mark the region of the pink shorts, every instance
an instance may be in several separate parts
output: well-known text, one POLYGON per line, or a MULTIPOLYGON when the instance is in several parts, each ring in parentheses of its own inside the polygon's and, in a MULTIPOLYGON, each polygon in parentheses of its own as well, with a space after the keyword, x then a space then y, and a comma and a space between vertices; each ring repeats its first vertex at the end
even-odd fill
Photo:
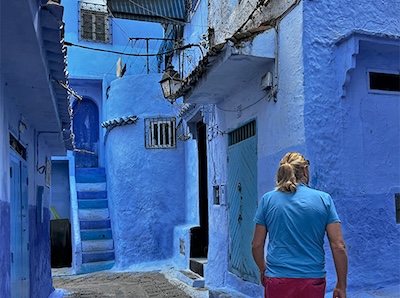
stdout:
POLYGON ((324 298, 325 294, 326 281, 325 278, 272 278, 264 276, 263 279, 263 285, 265 288, 265 298, 324 298))

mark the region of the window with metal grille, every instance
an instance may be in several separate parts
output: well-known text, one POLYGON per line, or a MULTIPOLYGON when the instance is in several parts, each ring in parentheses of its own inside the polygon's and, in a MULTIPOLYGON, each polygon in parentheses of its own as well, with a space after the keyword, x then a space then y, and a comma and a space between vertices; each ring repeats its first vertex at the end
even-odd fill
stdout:
POLYGON ((249 138, 255 135, 256 133, 256 121, 254 120, 250 122, 243 126, 233 131, 228 134, 228 146, 233 145, 249 138))
POLYGON ((111 41, 110 35, 111 29, 111 24, 108 16, 107 7, 104 5, 97 4, 84 2, 80 2, 80 24, 79 28, 80 32, 80 38, 86 40, 97 42, 108 43, 111 41))
POLYGON ((169 119, 161 118, 150 118, 145 120, 145 144, 146 148, 150 149, 155 148, 155 149, 162 148, 176 148, 176 141, 175 118, 167 118, 169 119))

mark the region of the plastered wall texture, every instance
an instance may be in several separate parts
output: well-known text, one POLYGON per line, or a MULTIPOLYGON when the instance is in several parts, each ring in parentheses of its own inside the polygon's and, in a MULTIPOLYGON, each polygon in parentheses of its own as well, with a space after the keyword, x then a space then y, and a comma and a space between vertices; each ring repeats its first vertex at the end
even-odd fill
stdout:
MULTIPOLYGON (((396 16, 399 6, 395 1, 362 3, 347 1, 302 1, 279 22, 277 38, 278 88, 277 102, 264 100, 243 112, 239 118, 234 111, 240 103, 244 107, 259 97, 259 81, 255 81, 242 91, 233 91, 209 113, 204 113, 209 129, 208 163, 209 171, 209 202, 212 200, 212 186, 226 183, 226 153, 220 148, 227 148, 226 138, 216 133, 217 129, 224 132, 237 127, 249 119, 257 118, 259 196, 274 187, 274 179, 280 158, 288 151, 301 151, 311 162, 311 186, 332 193, 341 219, 350 259, 349 288, 353 290, 371 288, 399 283, 399 227, 395 222, 394 193, 399 193, 399 107, 398 94, 376 94, 368 93, 366 69, 371 68, 398 72, 399 52, 398 38, 400 25, 396 16), (352 48, 349 40, 354 32, 362 36, 369 42, 361 41, 358 52, 338 48, 352 48), (343 63, 343 54, 354 55, 356 66, 350 67, 343 63), (387 46, 387 37, 391 40, 387 46)), ((227 206, 213 206, 210 202, 210 221, 209 260, 205 270, 206 284, 211 287, 229 286, 255 297, 261 294, 261 289, 243 281, 228 272, 227 240, 228 236, 227 206)), ((208 23, 216 32, 216 43, 224 41, 243 17, 236 14, 233 1, 214 1, 209 5, 208 23)), ((327 291, 332 289, 336 280, 332 258, 327 244, 327 291)), ((263 56, 268 47, 267 43, 254 47, 254 52, 247 48, 251 55, 263 56)), ((281 9, 276 1, 270 1, 277 9, 281 9)), ((252 1, 242 1, 248 5, 252 1)))
MULTIPOLYGON (((10 213, 8 177, 9 173, 8 171, 9 167, 9 157, 7 151, 2 148, 7 148, 3 144, 7 144, 8 140, 7 121, 5 105, 5 98, 3 88, 4 83, 2 74, 0 72, 0 141, 2 145, 1 147, 0 154, 0 236, 2 240, 0 243, 0 272, 2 273, 2 277, 0 280, 0 293, 4 293, 6 295, 10 295, 10 236, 10 213)), ((1 35, 0 40, 1 42, 1 35)))
POLYGON ((260 1, 252 0, 245 0, 241 1, 233 0, 224 0, 222 1, 209 1, 208 20, 208 26, 214 30, 215 34, 215 38, 214 43, 217 44, 223 43, 237 33, 239 37, 241 33, 252 30, 260 26, 264 26, 264 28, 273 27, 276 22, 276 19, 282 16, 289 8, 302 1, 290 0, 285 1, 277 0, 264 1, 262 6, 260 1))
MULTIPOLYGON (((42 166, 46 156, 49 158, 51 154, 42 135, 38 139, 38 144, 36 148, 35 139, 35 132, 27 116, 24 121, 28 129, 23 133, 18 133, 18 125, 21 118, 21 112, 17 106, 13 104, 13 100, 0 101, 0 110, 5 113, 0 123, 7 123, 7 125, 0 125, 0 137, 2 140, 2 145, 7 143, 7 146, 1 146, 0 161, 2 165, 1 184, 0 213, 0 236, 2 240, 0 246, 0 270, 2 277, 0 280, 0 292, 3 297, 9 297, 11 289, 10 272, 11 268, 10 251, 10 205, 9 201, 10 189, 9 171, 10 165, 10 149, 8 145, 10 132, 19 137, 21 143, 25 145, 27 150, 27 158, 26 162, 29 180, 28 189, 27 188, 29 215, 28 213, 29 226, 29 241, 28 239, 30 253, 29 258, 30 276, 30 292, 33 297, 47 297, 53 289, 51 282, 49 224, 50 217, 49 204, 50 190, 46 186, 43 196, 43 209, 45 215, 41 224, 36 223, 37 214, 36 197, 36 189, 37 185, 45 185, 45 178, 44 174, 40 174, 35 170, 37 165, 42 166)), ((9 99, 8 95, 2 92, 0 98, 9 99)))
POLYGON ((53 292, 51 266, 50 235, 49 233, 50 227, 50 211, 48 207, 44 208, 43 213, 43 222, 38 222, 36 206, 30 206, 29 210, 30 232, 30 257, 31 263, 30 265, 32 269, 30 272, 30 297, 48 297, 53 292))
POLYGON ((9 207, 10 209, 9 203, 2 200, 0 200, 0 236, 2 240, 0 244, 0 268, 2 276, 0 283, 0 293, 4 294, 7 298, 10 294, 10 232, 9 234, 10 228, 10 212, 9 207))
POLYGON ((10 189, 9 171, 10 165, 10 149, 8 145, 10 132, 19 137, 21 143, 25 145, 27 150, 27 158, 26 162, 29 180, 28 189, 28 204, 29 212, 28 216, 29 224, 28 239, 30 255, 29 255, 30 281, 30 292, 33 297, 47 297, 53 289, 51 282, 49 223, 50 218, 49 205, 50 192, 49 188, 45 187, 43 197, 43 209, 44 216, 42 224, 37 223, 36 189, 37 185, 45 186, 45 174, 40 174, 35 170, 37 165, 42 166, 46 156, 49 158, 51 154, 41 135, 38 139, 38 144, 36 148, 34 129, 26 117, 24 121, 28 129, 23 133, 18 133, 18 125, 21 118, 21 112, 17 106, 13 104, 13 100, 9 100, 9 95, 2 92, 0 95, 0 99, 5 99, 5 101, 0 100, 0 110, 5 113, 1 121, 0 127, 6 128, 0 130, 0 137, 7 146, 1 146, 0 161, 3 170, 1 175, 0 221, 0 236, 2 240, 0 244, 0 270, 2 277, 0 280, 0 292, 2 296, 9 297, 11 289, 10 272, 11 268, 10 249, 11 242, 10 237, 10 205, 9 201, 10 189), (8 125, 1 125, 5 122, 8 125))
POLYGON ((108 194, 115 247, 116 264, 117 268, 125 268, 131 265, 145 262, 170 259, 179 247, 173 247, 173 233, 174 227, 184 223, 187 210, 185 206, 185 181, 183 168, 185 159, 185 153, 182 145, 178 140, 176 149, 146 149, 144 141, 144 118, 172 117, 173 111, 170 104, 162 98, 160 86, 158 82, 161 78, 161 74, 155 75, 127 76, 112 82, 106 106, 108 119, 125 116, 136 115, 139 119, 136 124, 116 127, 109 132, 106 141, 106 162, 108 194))
MULTIPOLYGON (((399 43, 395 46, 387 46, 385 40, 390 36, 400 36, 398 15, 399 5, 398 1, 361 3, 352 1, 304 1, 304 27, 303 44, 306 124, 307 153, 312 162, 312 184, 318 188, 332 193, 341 219, 350 260, 349 279, 349 287, 356 288, 399 283, 400 279, 399 265, 400 261, 398 240, 400 229, 395 222, 394 193, 398 192, 400 179, 399 168, 399 94, 378 94, 368 93, 366 72, 369 68, 384 70, 398 71, 399 62, 399 43), (338 94, 342 83, 337 81, 347 69, 336 62, 337 49, 352 33, 357 33, 372 41, 365 43, 361 42, 354 71, 349 72, 346 96, 342 99, 338 94)), ((357 53, 346 52, 347 56, 357 53)))
MULTIPOLYGON (((262 76, 269 70, 274 71, 274 61, 269 58, 265 58, 267 67, 253 67, 252 76, 245 87, 235 83, 231 91, 226 95, 225 100, 217 103, 215 107, 205 114, 209 126, 208 135, 209 180, 211 181, 209 191, 209 202, 212 202, 212 185, 227 184, 227 151, 220 148, 227 148, 227 133, 252 119, 256 119, 257 133, 258 179, 257 186, 259 196, 274 187, 274 177, 279 159, 288 150, 297 150, 304 151, 305 145, 304 117, 303 113, 304 105, 304 95, 302 78, 303 66, 301 52, 303 47, 293 36, 302 37, 302 13, 301 8, 296 8, 280 23, 278 39, 279 62, 278 66, 279 78, 277 102, 268 98, 266 91, 262 90, 260 84, 262 76), (242 111, 239 115, 237 110, 238 106, 242 106, 242 111)), ((244 281, 228 271, 229 258, 228 251, 229 236, 228 213, 227 204, 216 205, 210 204, 210 220, 209 261, 206 268, 206 285, 212 288, 227 286, 236 289, 252 297, 262 297, 262 287, 255 284, 244 281)), ((240 50, 252 56, 263 57, 270 57, 275 45, 274 38, 270 39, 276 33, 272 29, 258 36, 240 50)), ((228 193, 226 201, 230 199, 228 193)))

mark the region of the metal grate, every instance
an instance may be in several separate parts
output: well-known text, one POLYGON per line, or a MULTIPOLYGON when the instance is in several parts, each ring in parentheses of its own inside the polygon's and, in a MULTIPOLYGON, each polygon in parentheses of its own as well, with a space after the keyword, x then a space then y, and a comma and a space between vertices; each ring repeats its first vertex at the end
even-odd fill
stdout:
POLYGON ((96 42, 109 43, 111 42, 111 25, 110 21, 108 17, 107 7, 104 5, 90 3, 84 2, 80 2, 80 24, 79 28, 80 32, 80 39, 88 40, 96 42))
POLYGON ((228 138, 228 145, 230 146, 245 140, 255 135, 256 133, 256 121, 254 120, 250 122, 243 126, 229 133, 228 138))
POLYGON ((176 122, 175 118, 167 118, 169 119, 161 118, 150 118, 145 120, 145 144, 146 148, 150 149, 165 148, 176 148, 176 137, 175 122, 176 122))

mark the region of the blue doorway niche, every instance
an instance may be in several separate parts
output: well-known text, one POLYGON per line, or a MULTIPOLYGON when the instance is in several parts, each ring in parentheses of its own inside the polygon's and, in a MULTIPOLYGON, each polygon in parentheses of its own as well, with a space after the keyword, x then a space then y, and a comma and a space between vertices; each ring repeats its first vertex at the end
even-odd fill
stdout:
POLYGON ((73 105, 73 130, 75 137, 75 159, 76 167, 87 168, 98 167, 99 137, 99 111, 95 102, 88 98, 84 98, 80 101, 75 101, 73 105))

